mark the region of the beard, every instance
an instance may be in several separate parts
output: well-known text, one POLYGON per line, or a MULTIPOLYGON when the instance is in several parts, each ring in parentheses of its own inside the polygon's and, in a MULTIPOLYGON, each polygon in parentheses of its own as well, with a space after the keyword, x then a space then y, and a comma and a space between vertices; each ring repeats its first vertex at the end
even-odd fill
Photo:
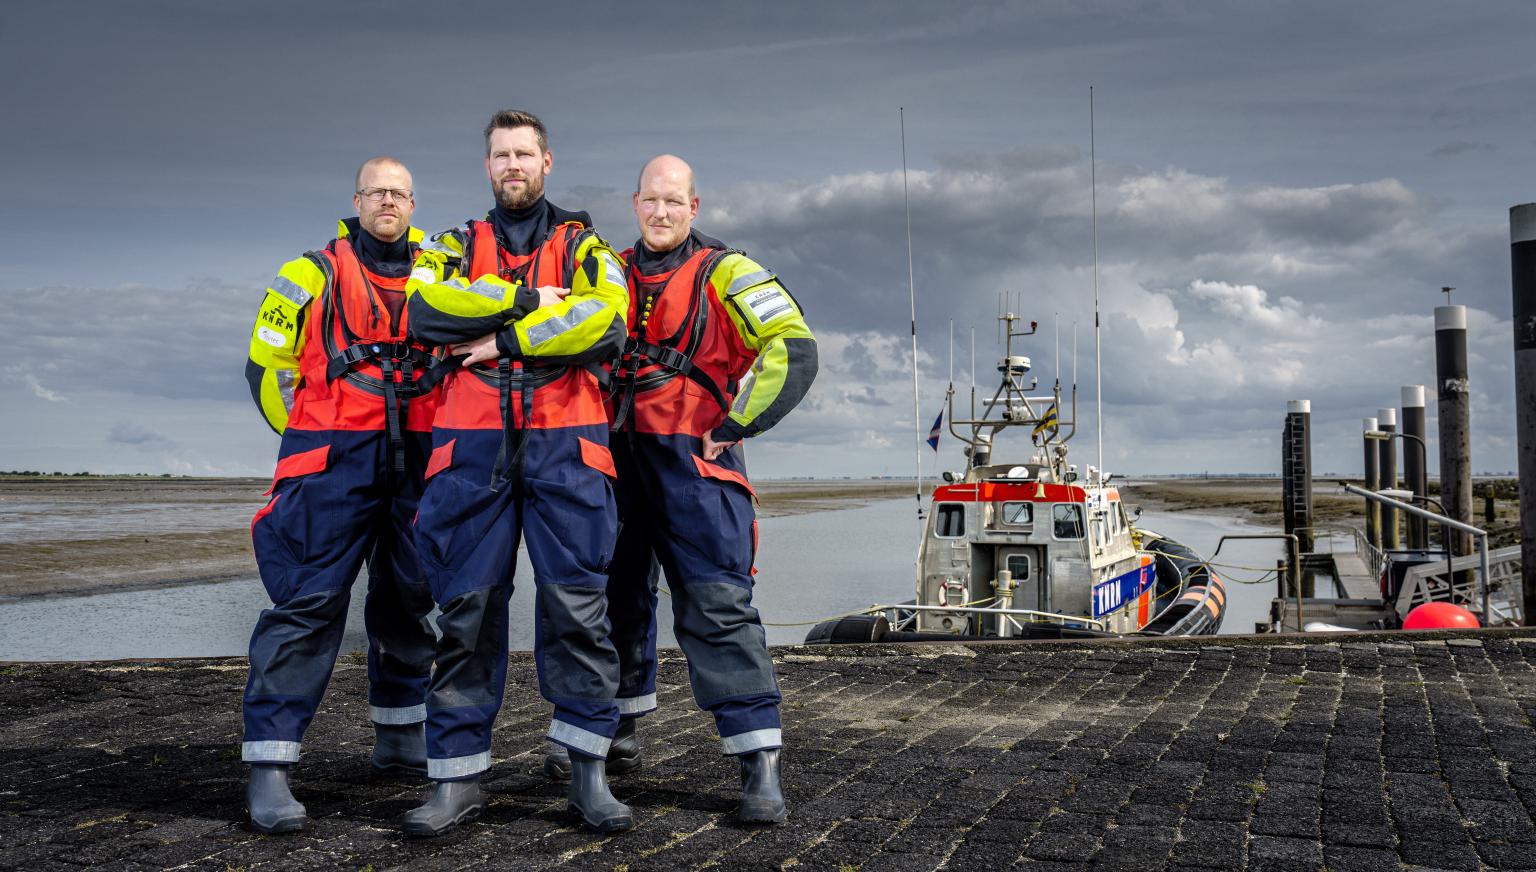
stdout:
POLYGON ((542 177, 535 178, 529 177, 520 192, 511 192, 506 190, 498 183, 493 186, 493 194, 498 206, 510 210, 519 210, 530 206, 543 196, 544 190, 544 181, 542 177))

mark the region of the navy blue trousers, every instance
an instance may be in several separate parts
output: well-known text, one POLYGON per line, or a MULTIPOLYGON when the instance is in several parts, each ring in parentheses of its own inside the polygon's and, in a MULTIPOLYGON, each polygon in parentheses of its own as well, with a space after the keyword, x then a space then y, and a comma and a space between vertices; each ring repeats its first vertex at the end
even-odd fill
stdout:
POLYGON ((382 724, 413 724, 426 719, 425 700, 436 640, 428 619, 433 603, 421 576, 411 525, 421 494, 428 434, 406 432, 406 473, 394 473, 386 434, 379 431, 306 431, 289 428, 283 436, 271 500, 252 521, 253 542, 262 581, 274 606, 260 614, 249 644, 250 673, 243 701, 244 735, 242 759, 255 763, 290 763, 298 760, 302 738, 326 690, 342 639, 352 585, 365 561, 369 569, 364 624, 368 637, 370 719, 382 724))
POLYGON ((615 698, 619 659, 609 638, 605 574, 618 531, 606 427, 595 425, 523 431, 522 474, 497 490, 490 485, 502 438, 501 430, 434 429, 434 456, 416 528, 424 575, 441 610, 436 668, 427 700, 428 771, 435 781, 475 777, 489 768, 492 726, 503 700, 508 647, 508 608, 520 539, 525 541, 535 577, 535 657, 541 694, 556 707, 547 736, 576 753, 605 758, 619 720, 615 698))
POLYGON ((756 539, 755 513, 745 467, 735 450, 725 452, 713 462, 703 461, 699 437, 620 432, 612 435, 622 526, 608 578, 609 607, 620 664, 618 703, 623 716, 639 716, 655 708, 657 568, 665 573, 671 595, 675 636, 686 657, 696 704, 714 715, 724 753, 737 755, 781 746, 780 695, 757 610, 751 606, 756 539))

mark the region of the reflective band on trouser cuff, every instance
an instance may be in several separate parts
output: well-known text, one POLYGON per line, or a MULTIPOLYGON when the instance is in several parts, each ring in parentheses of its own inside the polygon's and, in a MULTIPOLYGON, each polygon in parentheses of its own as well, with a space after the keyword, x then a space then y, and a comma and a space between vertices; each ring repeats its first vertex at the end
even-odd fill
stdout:
POLYGON ((425 703, 410 707, 388 708, 369 705, 370 721, 378 724, 389 725, 410 725, 424 722, 426 718, 426 708, 425 703))
POLYGON ((554 316, 526 329, 529 346, 537 346, 577 327, 589 317, 602 309, 605 305, 601 300, 587 299, 577 303, 564 316, 554 316))
POLYGON ((550 740, 597 758, 606 758, 611 744, 611 739, 564 722, 552 719, 547 735, 550 740))
POLYGON ((296 741, 267 740, 242 742, 242 761, 249 763, 293 763, 299 760, 301 743, 296 741))
POLYGON ((736 278, 727 289, 726 296, 734 296, 741 291, 762 283, 774 277, 772 273, 766 270, 761 270, 736 278))
POLYGON ((486 751, 473 755, 443 759, 427 759, 428 777, 433 780, 453 780, 478 774, 489 769, 491 760, 490 752, 486 751))
POLYGON ((721 741, 724 755, 739 755, 756 751, 782 747, 782 731, 778 728, 756 730, 727 737, 722 737, 721 741))
POLYGON ((657 697, 655 693, 651 693, 640 696, 628 698, 619 698, 615 700, 621 716, 626 715, 636 715, 654 711, 657 707, 657 697))

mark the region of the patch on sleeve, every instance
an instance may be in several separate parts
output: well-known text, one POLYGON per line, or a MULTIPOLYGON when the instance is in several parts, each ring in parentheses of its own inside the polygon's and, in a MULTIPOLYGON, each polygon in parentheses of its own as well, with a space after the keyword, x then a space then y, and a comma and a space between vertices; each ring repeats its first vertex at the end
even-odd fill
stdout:
POLYGON ((435 282, 436 278, 436 273, 434 269, 428 266, 414 268, 410 275, 410 280, 428 284, 435 282))
POLYGON ((287 337, 280 333, 265 326, 260 326, 257 330, 257 337, 263 342, 276 348, 282 348, 286 346, 287 342, 287 337))
POLYGON ((738 301, 750 311, 759 324, 766 325, 776 318, 793 311, 793 305, 787 296, 777 284, 769 284, 757 289, 748 291, 737 297, 738 301))

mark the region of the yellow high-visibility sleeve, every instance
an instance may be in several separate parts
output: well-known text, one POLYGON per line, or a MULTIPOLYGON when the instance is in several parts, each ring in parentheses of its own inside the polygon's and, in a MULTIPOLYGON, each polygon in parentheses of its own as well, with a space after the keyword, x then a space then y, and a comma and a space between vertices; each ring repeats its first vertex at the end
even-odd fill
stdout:
POLYGON ((246 372, 253 399, 264 418, 274 431, 281 434, 286 428, 298 379, 299 359, 304 339, 303 327, 307 311, 315 299, 324 291, 325 275, 309 258, 301 257, 284 264, 265 293, 252 330, 246 372))
POLYGON ((471 341, 497 331, 538 306, 538 295, 534 289, 490 275, 469 280, 462 259, 468 227, 457 227, 435 235, 422 244, 406 287, 410 335, 430 345, 445 345, 471 341))
POLYGON ((744 345, 758 354, 751 368, 742 378, 726 420, 712 434, 717 441, 735 441, 760 434, 776 424, 803 399, 819 370, 816 341, 797 302, 774 274, 744 255, 734 254, 724 257, 711 275, 710 283, 744 345))
POLYGON ((629 297, 622 262, 618 254, 595 233, 588 233, 577 247, 574 258, 577 266, 573 273, 569 295, 558 304, 537 307, 509 325, 497 335, 498 348, 507 356, 571 364, 602 361, 614 357, 622 346, 626 333, 626 322, 629 297))

